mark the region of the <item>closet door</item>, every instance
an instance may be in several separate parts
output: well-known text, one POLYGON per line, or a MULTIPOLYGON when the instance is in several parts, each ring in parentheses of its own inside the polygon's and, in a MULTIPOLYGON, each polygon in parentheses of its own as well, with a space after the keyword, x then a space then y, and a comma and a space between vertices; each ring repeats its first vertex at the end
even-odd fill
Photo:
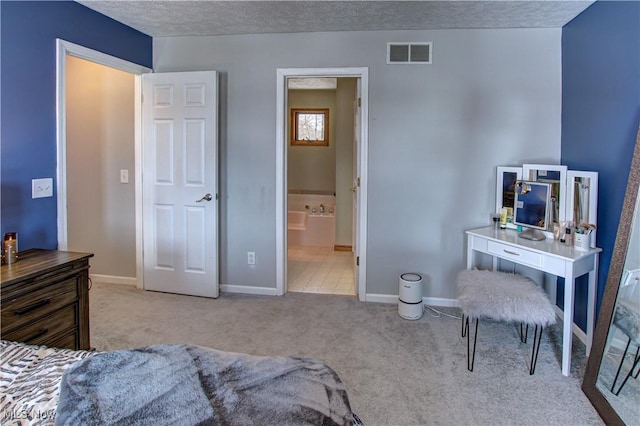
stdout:
POLYGON ((219 293, 218 270, 218 209, 217 194, 218 157, 218 114, 217 73, 213 71, 190 72, 147 74, 143 76, 142 132, 143 190, 143 235, 144 289, 150 290, 216 298, 219 293))

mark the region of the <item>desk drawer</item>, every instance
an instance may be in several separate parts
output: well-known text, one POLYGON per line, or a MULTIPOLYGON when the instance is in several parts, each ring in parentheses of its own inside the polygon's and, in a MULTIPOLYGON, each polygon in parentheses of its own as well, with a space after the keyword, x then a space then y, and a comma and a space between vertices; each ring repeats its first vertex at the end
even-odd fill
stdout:
POLYGON ((73 302, 77 300, 77 281, 75 277, 66 280, 14 298, 6 299, 2 301, 1 313, 2 327, 3 331, 17 328, 54 311, 60 307, 73 302))
POLYGON ((514 261, 521 264, 530 265, 536 267, 542 267, 543 261, 543 256, 538 253, 524 249, 503 244, 492 241, 488 241, 487 248, 488 252, 501 258, 514 261))

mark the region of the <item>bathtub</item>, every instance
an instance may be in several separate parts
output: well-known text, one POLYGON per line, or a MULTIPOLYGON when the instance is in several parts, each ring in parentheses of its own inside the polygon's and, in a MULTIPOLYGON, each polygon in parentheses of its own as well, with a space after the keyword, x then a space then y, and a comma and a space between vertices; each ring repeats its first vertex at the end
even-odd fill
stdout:
POLYGON ((328 247, 333 248, 335 244, 335 197, 327 195, 303 194, 289 194, 288 199, 288 245, 295 246, 328 247), (324 212, 321 212, 320 204, 324 206, 324 212))

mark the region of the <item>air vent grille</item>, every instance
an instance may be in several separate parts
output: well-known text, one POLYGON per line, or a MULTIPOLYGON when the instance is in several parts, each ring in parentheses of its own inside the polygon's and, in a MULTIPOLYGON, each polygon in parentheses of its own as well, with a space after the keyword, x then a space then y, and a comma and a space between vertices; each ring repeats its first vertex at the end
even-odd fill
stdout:
POLYGON ((431 64, 432 60, 433 42, 411 42, 399 43, 391 42, 387 44, 387 64, 431 64))

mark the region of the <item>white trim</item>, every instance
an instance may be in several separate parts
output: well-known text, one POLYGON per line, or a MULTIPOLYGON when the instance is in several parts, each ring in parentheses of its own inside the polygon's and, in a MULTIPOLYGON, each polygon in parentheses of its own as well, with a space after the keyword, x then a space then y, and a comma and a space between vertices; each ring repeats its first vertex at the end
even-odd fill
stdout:
POLYGON ((220 284, 220 292, 243 294, 258 295, 277 296, 279 291, 276 288, 270 287, 244 286, 240 285, 220 284))
POLYGON ((360 301, 367 301, 366 290, 367 217, 367 176, 368 154, 368 67, 349 67, 347 68, 289 68, 277 69, 276 130, 276 295, 284 295, 287 291, 287 238, 285 226, 286 222, 287 162, 286 119, 287 101, 286 78, 291 77, 352 77, 359 78, 361 83, 361 121, 359 146, 360 160, 358 166, 360 173, 360 203, 358 207, 358 220, 360 224, 360 232, 356 245, 360 259, 360 264, 356 272, 356 281, 358 285, 358 296, 360 301))
MULTIPOLYGON (((445 307, 460 307, 457 299, 440 298, 428 297, 422 297, 423 304, 428 306, 445 307)), ((398 304, 399 300, 399 296, 395 295, 377 294, 366 294, 366 302, 382 303, 387 304, 398 304)))
POLYGON ((90 277, 93 282, 97 282, 101 283, 121 285, 125 285, 137 287, 138 281, 135 277, 126 277, 109 275, 99 274, 90 274, 90 277))
POLYGON ((287 162, 286 135, 286 112, 287 108, 286 83, 286 75, 285 70, 278 69, 276 87, 277 91, 276 114, 276 210, 275 214, 276 220, 276 295, 284 295, 287 291, 287 232, 285 228, 286 203, 287 162))
POLYGON ((381 303, 390 304, 398 304, 399 299, 398 295, 375 294, 365 294, 365 302, 381 303))
POLYGON ((134 143, 135 185, 135 205, 136 263, 137 288, 144 289, 143 235, 143 190, 143 172, 142 141, 143 143, 142 132, 142 75, 136 75, 134 81, 134 143))
POLYGON ((423 304, 428 306, 445 307, 460 307, 457 299, 440 298, 428 297, 423 297, 423 304))
POLYGON ((140 122, 141 122, 141 94, 140 75, 151 72, 149 68, 91 49, 60 39, 56 39, 56 139, 57 161, 56 183, 57 205, 58 250, 68 250, 68 239, 66 165, 66 55, 73 56, 136 75, 135 82, 135 148, 136 156, 135 160, 136 174, 135 204, 136 208, 136 255, 137 287, 142 288, 143 278, 141 266, 142 258, 141 237, 142 233, 141 220, 141 185, 142 177, 140 152, 142 145, 140 122))

